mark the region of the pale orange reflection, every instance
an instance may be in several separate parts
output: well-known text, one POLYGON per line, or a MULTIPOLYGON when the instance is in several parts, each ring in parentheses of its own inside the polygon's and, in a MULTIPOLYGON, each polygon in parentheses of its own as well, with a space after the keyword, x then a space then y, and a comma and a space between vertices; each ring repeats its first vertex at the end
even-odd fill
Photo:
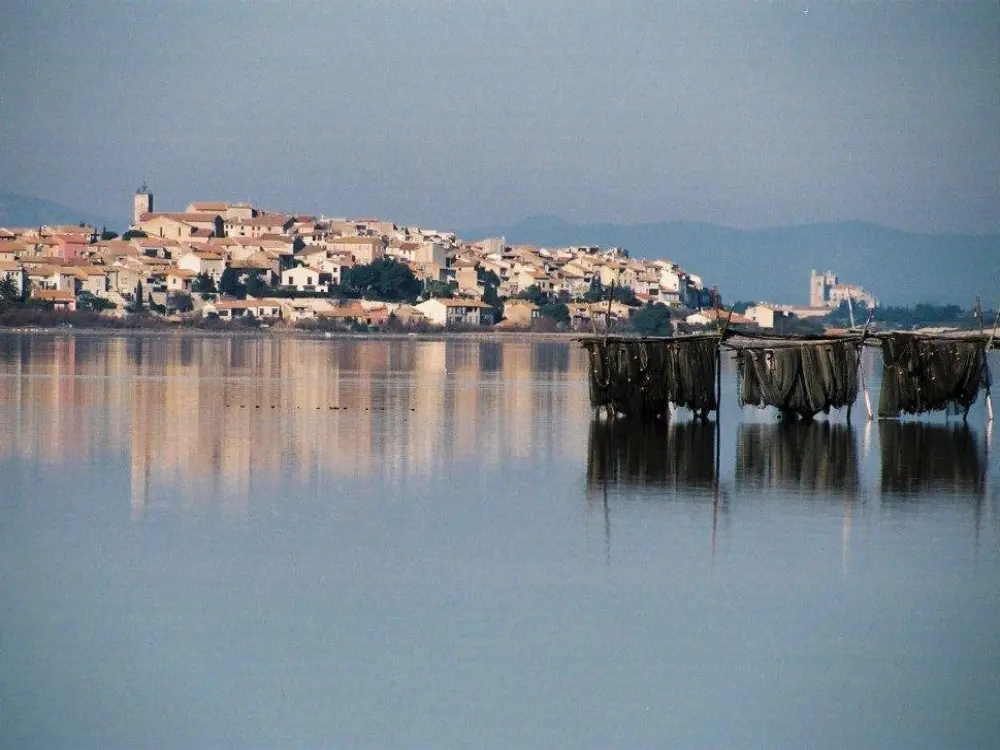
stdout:
POLYGON ((540 452, 585 454, 588 414, 585 358, 573 343, 396 339, 376 340, 154 335, 108 337, 0 335, 0 398, 6 418, 0 429, 0 454, 56 464, 93 459, 96 451, 109 451, 129 457, 132 510, 139 515, 156 494, 156 502, 190 508, 216 501, 229 512, 243 513, 254 481, 281 481, 291 484, 382 473, 402 484, 431 474, 446 462, 475 457, 485 468, 540 452))

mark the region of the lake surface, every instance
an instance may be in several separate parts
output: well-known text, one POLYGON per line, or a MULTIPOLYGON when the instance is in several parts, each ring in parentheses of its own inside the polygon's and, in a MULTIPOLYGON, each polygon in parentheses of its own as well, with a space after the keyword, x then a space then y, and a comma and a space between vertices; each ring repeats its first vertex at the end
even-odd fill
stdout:
POLYGON ((572 343, 134 336, 4 335, 0 345, 0 748, 569 747, 1000 748, 1000 475, 981 399, 965 427, 955 419, 873 423, 839 421, 782 427, 769 412, 738 408, 734 375, 726 371, 720 428, 679 419, 662 429, 591 419, 584 354, 572 343))

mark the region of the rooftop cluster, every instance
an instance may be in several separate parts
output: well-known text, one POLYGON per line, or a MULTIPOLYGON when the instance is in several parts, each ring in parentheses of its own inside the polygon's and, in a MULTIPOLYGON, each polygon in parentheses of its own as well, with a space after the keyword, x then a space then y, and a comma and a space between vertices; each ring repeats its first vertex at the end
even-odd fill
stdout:
POLYGON ((398 224, 374 218, 345 219, 271 212, 246 203, 193 202, 182 212, 153 212, 152 195, 143 189, 136 194, 132 227, 121 236, 85 226, 0 227, 0 279, 8 301, 70 310, 90 308, 106 315, 126 316, 140 311, 173 318, 184 316, 233 321, 239 319, 296 325, 305 321, 325 321, 333 325, 387 326, 391 320, 402 325, 528 327, 542 315, 551 315, 564 327, 585 329, 627 319, 652 302, 689 313, 712 306, 714 298, 701 279, 668 260, 635 260, 625 249, 592 247, 543 248, 507 245, 501 237, 468 242, 452 232, 398 224))

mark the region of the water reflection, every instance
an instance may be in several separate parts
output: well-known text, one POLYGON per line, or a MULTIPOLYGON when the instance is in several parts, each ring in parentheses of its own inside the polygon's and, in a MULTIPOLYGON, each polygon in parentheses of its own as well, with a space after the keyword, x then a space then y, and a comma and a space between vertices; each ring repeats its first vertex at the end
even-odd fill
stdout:
POLYGON ((777 422, 769 424, 743 424, 739 425, 736 464, 736 485, 743 489, 773 489, 799 491, 811 493, 836 491, 838 497, 856 492, 860 485, 859 465, 853 429, 848 425, 825 422, 806 423, 792 422, 777 422))
POLYGON ((446 462, 473 460, 485 468, 519 457, 583 451, 584 434, 561 428, 562 419, 583 423, 587 418, 584 357, 571 343, 434 341, 406 339, 336 340, 138 335, 113 338, 70 336, 0 336, 0 455, 57 463, 94 460, 95 452, 108 450, 128 456, 133 511, 152 505, 183 505, 190 510, 209 503, 242 514, 254 482, 304 483, 375 476, 397 485, 429 477, 446 462), (530 380, 544 380, 544 387, 523 387, 530 380))
POLYGON ((946 425, 890 420, 880 422, 878 427, 881 457, 881 489, 884 494, 914 496, 923 494, 985 496, 987 483, 987 462, 984 448, 973 431, 965 424, 946 425))
POLYGON ((590 424, 587 481, 592 488, 608 484, 684 488, 712 488, 715 480, 716 424, 697 421, 668 423, 625 419, 592 419, 590 424))

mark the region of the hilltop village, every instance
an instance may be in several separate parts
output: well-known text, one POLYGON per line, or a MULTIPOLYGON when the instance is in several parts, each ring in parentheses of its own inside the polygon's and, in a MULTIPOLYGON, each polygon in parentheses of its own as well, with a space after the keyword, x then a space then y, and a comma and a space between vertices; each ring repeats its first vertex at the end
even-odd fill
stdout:
MULTIPOLYGON (((701 278, 670 261, 634 259, 622 248, 508 246, 501 237, 469 242, 452 233, 371 218, 331 218, 271 212, 246 203, 192 202, 181 212, 154 212, 152 194, 143 186, 134 197, 132 226, 121 236, 87 226, 0 227, 0 304, 70 311, 88 310, 110 318, 156 317, 177 322, 310 327, 357 330, 467 328, 598 330, 627 324, 643 311, 655 310, 668 326, 713 324, 720 313, 718 296, 701 278)), ((800 309, 776 305, 754 304, 732 322, 771 328, 784 316, 830 313, 842 296, 832 274, 816 275, 810 280, 813 307, 800 309)))

